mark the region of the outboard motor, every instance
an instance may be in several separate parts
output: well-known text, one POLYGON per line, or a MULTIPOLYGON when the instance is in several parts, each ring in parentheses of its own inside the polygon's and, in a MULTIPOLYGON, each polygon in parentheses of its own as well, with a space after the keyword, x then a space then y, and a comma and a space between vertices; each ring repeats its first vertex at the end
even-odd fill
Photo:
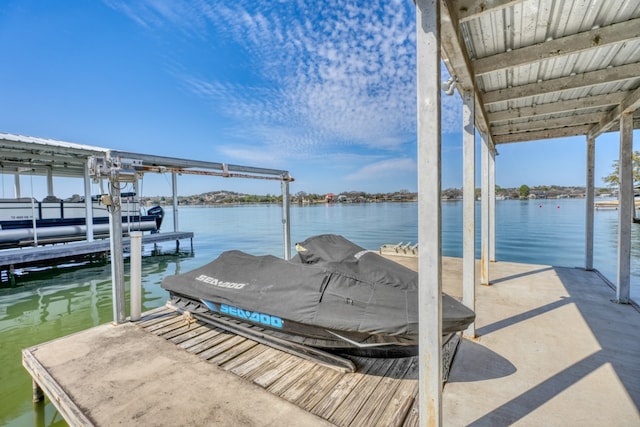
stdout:
POLYGON ((156 225, 156 231, 153 232, 157 233, 160 230, 164 215, 164 211, 162 207, 160 206, 155 206, 147 210, 147 215, 155 217, 156 225))

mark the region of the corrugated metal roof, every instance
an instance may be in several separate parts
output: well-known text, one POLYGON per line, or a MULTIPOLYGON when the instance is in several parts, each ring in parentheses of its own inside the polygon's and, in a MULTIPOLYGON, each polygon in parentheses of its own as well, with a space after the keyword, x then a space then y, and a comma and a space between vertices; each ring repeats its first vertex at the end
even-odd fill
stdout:
POLYGON ((99 147, 57 140, 12 134, 0 133, 0 173, 14 173, 20 170, 28 169, 36 175, 44 175, 50 170, 55 176, 83 176, 86 166, 86 159, 90 156, 100 155, 104 156, 109 149, 99 147))
MULTIPOLYGON (((452 1, 444 0, 442 10, 443 56, 451 74, 458 76, 460 86, 470 91, 475 83, 476 98, 476 124, 482 132, 488 132, 495 144, 576 135, 597 135, 603 131, 618 129, 616 111, 635 111, 640 104, 640 4, 637 0, 486 0, 482 2, 467 0, 452 1)), ((640 117, 636 113, 634 127, 640 128, 640 117)))

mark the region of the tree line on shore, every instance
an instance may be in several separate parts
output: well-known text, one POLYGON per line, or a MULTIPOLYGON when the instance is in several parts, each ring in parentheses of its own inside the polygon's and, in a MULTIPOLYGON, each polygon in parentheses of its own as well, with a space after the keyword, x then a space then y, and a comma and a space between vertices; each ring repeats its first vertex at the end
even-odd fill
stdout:
MULTIPOLYGON (((382 193, 371 193, 360 191, 349 191, 336 194, 330 193, 325 194, 309 193, 301 191, 291 195, 291 203, 298 204, 339 203, 409 202, 417 201, 417 193, 406 190, 400 190, 396 192, 382 193)), ((218 205, 241 204, 266 204, 282 202, 282 194, 254 195, 220 190, 189 196, 178 196, 179 205, 218 205)), ((573 186, 536 186, 530 187, 525 185, 515 188, 503 188, 496 185, 496 197, 502 199, 551 198, 580 198, 585 196, 585 187, 573 186)), ((154 197, 142 197, 142 202, 147 205, 169 205, 173 203, 171 196, 156 196, 154 197)), ((443 189, 441 195, 444 200, 457 200, 462 198, 463 194, 462 189, 456 188, 443 189)), ((604 196, 612 191, 607 188, 596 188, 596 196, 604 196)), ((475 198, 480 199, 481 191, 478 187, 475 191, 475 198)))

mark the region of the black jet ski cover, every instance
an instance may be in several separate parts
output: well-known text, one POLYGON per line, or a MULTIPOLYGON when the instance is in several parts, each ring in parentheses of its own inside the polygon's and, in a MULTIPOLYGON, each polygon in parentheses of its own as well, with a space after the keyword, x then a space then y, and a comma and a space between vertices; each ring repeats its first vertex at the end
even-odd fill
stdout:
MULTIPOLYGON (((418 325, 417 306, 417 273, 368 251, 339 236, 309 239, 297 246, 310 246, 298 262, 289 262, 273 256, 254 256, 238 251, 225 252, 209 264, 184 274, 165 277, 161 286, 171 292, 220 305, 214 309, 224 314, 224 310, 242 310, 243 316, 250 314, 262 316, 264 326, 287 331, 287 320, 331 330, 382 336, 395 336, 417 344, 418 325), (344 259, 340 261, 324 260, 331 257, 344 259), (326 243, 330 248, 322 250, 326 243)), ((456 300, 445 295, 443 299, 443 335, 464 329, 475 317, 474 313, 456 300)))
MULTIPOLYGON (((329 271, 324 268, 286 261, 273 256, 253 256, 240 251, 227 251, 207 265, 183 274, 165 277, 161 286, 169 291, 204 301, 212 301, 236 309, 250 310, 279 319, 284 323, 288 320, 338 331, 349 331, 378 335, 411 335, 417 333, 417 318, 415 310, 409 308, 407 291, 378 286, 335 271, 329 271)), ((279 326, 274 324, 266 326, 279 326)))
MULTIPOLYGON (((293 260, 309 265, 324 267, 330 270, 357 277, 378 287, 384 287, 399 288, 405 291, 411 299, 408 311, 414 315, 417 323, 418 285, 418 275, 415 271, 355 244, 342 236, 329 234, 310 237, 306 240, 295 245, 297 253, 293 260)), ((464 330, 475 319, 475 313, 455 299, 448 295, 443 293, 442 299, 443 319, 443 334, 464 330)))

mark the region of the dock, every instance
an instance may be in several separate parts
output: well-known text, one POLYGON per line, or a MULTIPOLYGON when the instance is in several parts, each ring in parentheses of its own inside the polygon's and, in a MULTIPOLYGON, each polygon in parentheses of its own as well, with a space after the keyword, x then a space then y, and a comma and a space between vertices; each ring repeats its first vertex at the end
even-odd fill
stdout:
MULTIPOLYGON (((378 359, 351 357, 357 369, 352 373, 334 369, 199 322, 163 306, 148 313, 139 321, 115 325, 107 324, 23 350, 23 365, 70 425, 113 425, 118 424, 163 425, 261 425, 418 426, 417 382, 417 357, 378 359)), ((502 262, 492 264, 491 286, 477 286, 477 339, 461 339, 443 393, 443 419, 445 425, 497 426, 515 424, 527 426, 582 425, 640 425, 640 314, 636 306, 611 303, 616 294, 599 273, 582 269, 502 262)), ((443 289, 453 296, 461 295, 461 258, 443 258, 443 289)), ((389 257, 415 270, 416 257, 389 257)))
MULTIPOLYGON (((0 270, 6 270, 11 271, 16 268, 21 268, 30 266, 46 264, 53 260, 68 259, 82 259, 95 254, 106 253, 110 251, 110 243, 109 239, 99 239, 101 240, 74 242, 69 243, 32 247, 25 247, 17 249, 6 249, 1 251, 0 262, 0 270)), ((179 247, 179 241, 189 239, 192 246, 192 241, 194 234, 191 232, 163 232, 159 233, 147 234, 142 236, 142 245, 156 244, 161 242, 176 241, 179 247)), ((127 250, 130 246, 130 237, 123 237, 123 248, 127 250)))

